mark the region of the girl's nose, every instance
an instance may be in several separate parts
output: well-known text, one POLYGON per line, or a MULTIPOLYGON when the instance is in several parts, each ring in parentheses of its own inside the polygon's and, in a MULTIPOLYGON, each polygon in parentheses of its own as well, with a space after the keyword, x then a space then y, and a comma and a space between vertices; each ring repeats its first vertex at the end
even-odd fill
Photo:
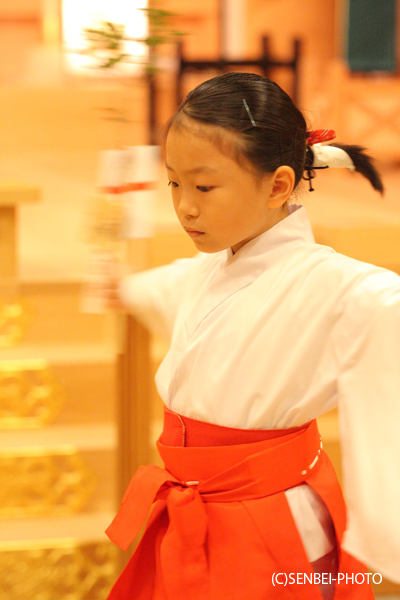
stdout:
POLYGON ((183 198, 181 197, 179 204, 178 209, 182 216, 186 217, 187 218, 193 218, 198 216, 199 214, 199 210, 196 204, 188 198, 183 198))

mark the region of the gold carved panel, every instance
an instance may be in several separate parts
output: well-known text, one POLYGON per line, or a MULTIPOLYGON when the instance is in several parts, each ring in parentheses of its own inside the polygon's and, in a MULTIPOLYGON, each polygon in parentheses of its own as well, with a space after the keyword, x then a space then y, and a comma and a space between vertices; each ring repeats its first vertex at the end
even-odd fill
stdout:
POLYGON ((84 462, 73 446, 63 446, 52 449, 31 447, 15 448, 0 451, 0 518, 32 516, 44 515, 49 516, 69 514, 83 509, 95 490, 95 477, 86 467, 84 462))
POLYGON ((48 365, 47 361, 39 359, 30 359, 26 360, 10 360, 0 361, 0 428, 14 428, 39 427, 53 420, 63 405, 64 399, 63 389, 56 379, 48 365))
POLYGON ((32 320, 32 310, 28 302, 22 298, 0 298, 0 347, 6 347, 15 345, 20 341, 32 320))
POLYGON ((84 544, 67 539, 48 542, 35 541, 23 542, 0 542, 0 600, 105 600, 117 576, 117 548, 108 541, 104 541, 84 544))

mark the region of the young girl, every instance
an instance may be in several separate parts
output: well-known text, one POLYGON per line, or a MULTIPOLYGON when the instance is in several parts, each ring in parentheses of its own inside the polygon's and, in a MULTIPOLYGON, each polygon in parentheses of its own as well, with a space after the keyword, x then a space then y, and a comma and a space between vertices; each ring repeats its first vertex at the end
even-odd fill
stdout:
POLYGON ((294 203, 292 195, 306 172, 311 180, 314 168, 344 166, 363 173, 378 191, 383 190, 379 175, 358 146, 322 146, 316 142, 332 138, 333 132, 309 133, 301 113, 276 83, 250 73, 230 73, 206 81, 189 94, 167 127, 166 160, 175 211, 180 222, 200 252, 196 257, 125 278, 121 284, 121 299, 139 319, 155 318, 171 335, 171 347, 156 376, 159 393, 165 404, 165 423, 158 447, 166 469, 150 466, 139 468, 107 533, 121 548, 128 548, 155 503, 140 544, 109 596, 111 600, 172 600, 373 599, 366 562, 378 583, 381 575, 400 582, 399 456, 400 374, 398 351, 400 327, 400 278, 392 272, 350 259, 314 242, 305 208, 294 203), (333 468, 322 448, 315 418, 339 405, 347 512, 333 468))

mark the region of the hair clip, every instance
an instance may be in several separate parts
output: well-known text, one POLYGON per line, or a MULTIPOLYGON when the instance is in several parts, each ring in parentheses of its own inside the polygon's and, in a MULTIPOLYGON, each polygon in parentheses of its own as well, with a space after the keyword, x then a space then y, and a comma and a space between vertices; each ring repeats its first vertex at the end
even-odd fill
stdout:
POLYGON ((336 135, 335 131, 326 129, 324 130, 314 130, 307 132, 307 137, 306 142, 309 147, 315 144, 329 141, 335 139, 336 135))
POLYGON ((244 105, 247 113, 251 122, 252 126, 255 127, 257 126, 255 121, 254 120, 250 110, 247 103, 245 99, 242 99, 244 105))

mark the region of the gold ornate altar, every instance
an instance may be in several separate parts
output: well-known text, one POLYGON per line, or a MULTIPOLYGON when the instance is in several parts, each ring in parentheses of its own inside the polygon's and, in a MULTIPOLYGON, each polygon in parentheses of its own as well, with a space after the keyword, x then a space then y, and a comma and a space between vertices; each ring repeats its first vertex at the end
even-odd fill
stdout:
POLYGON ((79 286, 71 284, 38 284, 25 285, 18 281, 18 268, 16 224, 19 203, 38 201, 41 192, 33 186, 10 183, 0 184, 0 532, 0 600, 53 600, 58 597, 73 600, 103 600, 116 577, 118 560, 117 551, 102 532, 114 513, 116 503, 116 440, 114 406, 115 353, 96 338, 100 323, 96 317, 79 315, 79 286), (100 391, 109 404, 95 410, 99 402, 100 391), (74 329, 84 341, 72 339, 74 329), (84 386, 81 395, 78 388, 84 386))

